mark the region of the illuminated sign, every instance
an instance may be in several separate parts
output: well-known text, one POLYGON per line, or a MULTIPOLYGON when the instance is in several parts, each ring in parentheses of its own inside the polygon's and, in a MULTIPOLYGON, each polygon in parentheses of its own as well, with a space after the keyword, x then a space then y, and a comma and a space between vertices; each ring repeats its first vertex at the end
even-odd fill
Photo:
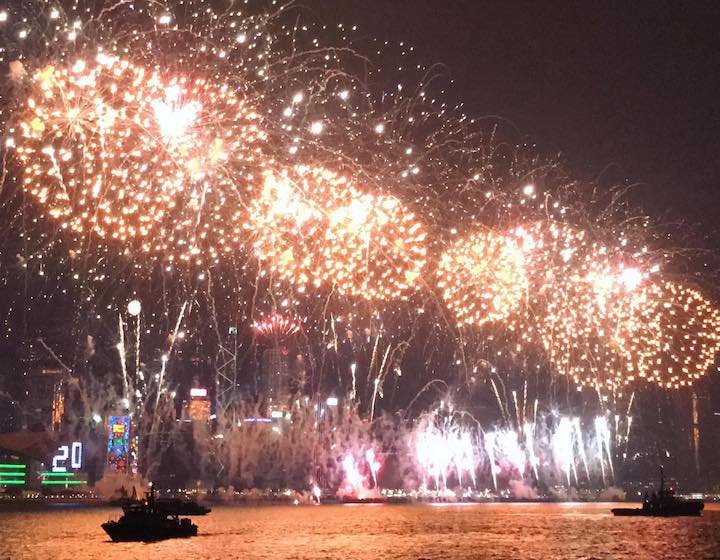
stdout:
POLYGON ((64 484, 64 486, 86 484, 86 481, 81 479, 76 478, 76 473, 70 472, 41 472, 42 477, 41 484, 42 486, 55 485, 59 486, 64 484))
POLYGON ((25 485, 26 469, 26 464, 18 463, 0 463, 0 486, 21 485, 25 485))
POLYGON ((190 397, 193 398, 206 398, 208 394, 208 392, 207 388, 191 388, 190 391, 190 397))
POLYGON ((188 414, 191 420, 205 422, 210 419, 211 409, 211 404, 209 400, 193 400, 189 402, 188 410, 188 414))
POLYGON ((123 472, 127 471, 129 462, 130 421, 130 416, 109 416, 108 421, 108 435, 107 464, 115 470, 123 472))
POLYGON ((82 452, 83 448, 81 442, 72 442, 71 446, 63 445, 58 448, 58 453, 52 458, 52 472, 57 473, 64 473, 68 472, 68 467, 73 470, 78 470, 82 468, 82 452))

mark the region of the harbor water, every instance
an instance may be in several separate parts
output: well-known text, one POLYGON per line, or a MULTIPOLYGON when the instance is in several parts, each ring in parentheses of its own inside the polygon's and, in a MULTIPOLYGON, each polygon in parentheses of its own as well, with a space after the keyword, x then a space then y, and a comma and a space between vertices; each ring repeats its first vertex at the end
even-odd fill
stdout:
POLYGON ((137 558, 151 558, 155 560, 276 559, 351 559, 355 560, 404 559, 493 559, 545 560, 558 559, 707 560, 720 558, 720 505, 708 505, 700 518, 615 518, 609 512, 613 504, 505 504, 458 505, 364 505, 217 507, 208 516, 192 518, 199 527, 198 537, 151 543, 112 543, 100 527, 101 523, 120 513, 118 509, 58 507, 42 511, 0 511, 0 559, 105 560, 129 560, 137 558))

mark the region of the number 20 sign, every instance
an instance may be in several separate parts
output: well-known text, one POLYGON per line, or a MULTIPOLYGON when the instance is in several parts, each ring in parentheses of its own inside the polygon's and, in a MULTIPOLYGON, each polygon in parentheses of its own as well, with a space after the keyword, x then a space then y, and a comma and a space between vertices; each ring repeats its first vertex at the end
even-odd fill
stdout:
POLYGON ((63 445, 58 448, 58 453, 52 458, 52 472, 67 472, 69 467, 73 470, 79 470, 82 466, 82 442, 72 442, 71 445, 63 445))

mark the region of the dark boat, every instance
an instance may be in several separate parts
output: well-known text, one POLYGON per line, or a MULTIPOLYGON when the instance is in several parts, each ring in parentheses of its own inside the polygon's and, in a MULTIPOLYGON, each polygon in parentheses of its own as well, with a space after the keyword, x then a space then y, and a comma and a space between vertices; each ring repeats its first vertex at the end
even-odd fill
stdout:
POLYGON ((663 517, 686 516, 700 516, 705 504, 702 500, 690 499, 685 499, 675 496, 673 488, 665 488, 663 468, 661 466, 660 477, 660 487, 658 493, 653 493, 652 497, 648 497, 646 493, 642 508, 616 508, 611 510, 615 516, 656 516, 663 517))
POLYGON ((108 502, 108 505, 111 506, 120 507, 124 509, 129 506, 133 504, 141 504, 144 502, 139 499, 137 495, 136 489, 133 485, 132 493, 129 497, 126 490, 123 485, 117 492, 120 497, 113 499, 108 502))
POLYGON ((387 498, 382 497, 362 498, 352 497, 343 497, 340 501, 344 504, 383 504, 387 502, 387 498))
POLYGON ((157 501, 157 505, 160 510, 169 514, 196 516, 205 515, 211 512, 211 509, 200 504, 188 498, 159 498, 157 501))
MULTIPOLYGON (((186 496, 181 498, 177 497, 167 498, 155 498, 154 502, 158 509, 164 513, 171 515, 183 515, 194 516, 205 515, 211 512, 211 509, 200 504, 186 496)), ((124 510, 133 505, 141 505, 146 502, 138 498, 134 486, 131 497, 121 493, 121 497, 110 501, 108 505, 120 507, 124 510)))
POLYGON ((387 505, 388 504, 408 504, 412 503, 412 501, 410 497, 404 496, 389 496, 386 500, 387 505))
POLYGON ((123 507, 124 515, 117 521, 108 521, 101 526, 114 542, 140 541, 147 542, 175 538, 180 538, 196 536, 198 527, 187 518, 180 519, 177 513, 169 512, 159 508, 156 502, 153 489, 146 494, 146 500, 133 502, 123 507))

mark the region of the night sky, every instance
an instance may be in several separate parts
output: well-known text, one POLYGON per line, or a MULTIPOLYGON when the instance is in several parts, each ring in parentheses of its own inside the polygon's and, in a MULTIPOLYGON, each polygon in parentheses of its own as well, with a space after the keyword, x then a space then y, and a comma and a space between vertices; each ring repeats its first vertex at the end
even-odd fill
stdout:
MULTIPOLYGON (((541 154, 561 153, 575 174, 583 178, 601 178, 601 185, 638 183, 633 200, 652 216, 684 219, 700 223, 707 233, 720 234, 716 218, 720 205, 720 2, 667 3, 653 2, 620 3, 598 2, 563 3, 467 0, 298 0, 295 5, 305 11, 307 20, 318 20, 335 29, 339 23, 359 28, 348 35, 360 54, 374 58, 373 39, 414 46, 411 64, 442 64, 448 77, 455 82, 446 97, 451 106, 461 100, 469 117, 494 117, 518 131, 518 140, 535 145, 541 154)), ((651 390, 639 396, 636 406, 645 416, 635 429, 650 438, 675 437, 684 451, 688 448, 689 393, 674 394, 651 390)), ((110 371, 116 358, 114 311, 107 326, 100 317, 88 327, 99 347, 104 346, 110 357, 105 362, 98 349, 94 370, 110 371)), ((403 407, 428 381, 420 376, 397 383, 380 407, 403 407)), ((720 423, 706 424, 703 434, 709 473, 720 477, 720 423)), ((193 355, 201 351, 187 343, 187 364, 177 367, 186 382, 210 384, 196 373, 208 369, 208 364, 193 355)), ((716 423, 714 412, 720 400, 720 377, 713 375, 701 396, 700 412, 716 423)), ((372 76, 389 92, 393 87, 393 64, 381 58, 373 60, 383 73, 372 76)), ((497 414, 489 386, 485 383, 481 396, 471 395, 488 416, 497 414)), ((447 368, 446 377, 453 377, 450 345, 440 347, 433 358, 447 368)), ((348 340, 336 359, 338 364, 358 362, 363 373, 367 364, 355 357, 348 340)), ((241 363, 243 379, 259 375, 259 362, 248 360, 241 363)), ((66 321, 72 310, 59 309, 52 300, 52 319, 66 321)), ((25 296, 24 305, 35 305, 40 317, 46 308, 25 296)), ((423 371, 409 357, 407 371, 423 371)), ((16 328, 12 337, 27 337, 27 333, 16 328)), ((372 355, 369 346, 357 354, 372 355)), ((427 392, 428 406, 436 394, 427 392)), ((197 341, 205 334, 198 325, 197 341)), ((337 45, 330 38, 323 46, 337 45)), ((427 360, 421 351, 415 359, 427 360)), ((32 280, 43 287, 38 275, 32 280)), ((584 396, 573 394, 577 402, 584 396)))
POLYGON ((300 3, 329 25, 339 22, 358 26, 358 34, 414 45, 418 63, 444 63, 456 86, 453 95, 465 102, 466 112, 472 116, 496 115, 508 120, 544 153, 561 152, 577 175, 588 177, 602 176, 612 182, 642 183, 635 197, 652 216, 667 214, 703 224, 705 231, 716 230, 715 215, 720 208, 720 50, 718 43, 720 4, 716 2, 557 3, 460 0, 306 0, 300 3))

